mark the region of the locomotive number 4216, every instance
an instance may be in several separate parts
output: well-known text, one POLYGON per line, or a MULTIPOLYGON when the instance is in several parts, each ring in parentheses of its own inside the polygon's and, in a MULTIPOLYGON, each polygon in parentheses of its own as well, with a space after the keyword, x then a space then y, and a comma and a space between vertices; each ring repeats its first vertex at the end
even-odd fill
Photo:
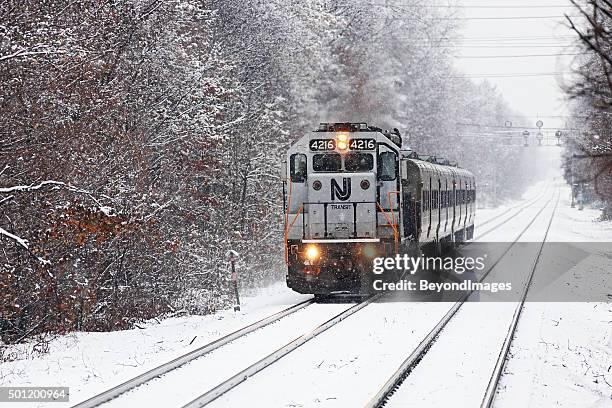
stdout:
POLYGON ((375 148, 375 140, 373 139, 351 139, 349 144, 349 148, 352 150, 374 150, 375 148))
MULTIPOLYGON (((309 142, 309 147, 311 151, 332 151, 336 149, 336 141, 333 139, 314 139, 309 142)), ((357 151, 360 150, 374 150, 376 146, 375 139, 350 139, 348 149, 357 151)))

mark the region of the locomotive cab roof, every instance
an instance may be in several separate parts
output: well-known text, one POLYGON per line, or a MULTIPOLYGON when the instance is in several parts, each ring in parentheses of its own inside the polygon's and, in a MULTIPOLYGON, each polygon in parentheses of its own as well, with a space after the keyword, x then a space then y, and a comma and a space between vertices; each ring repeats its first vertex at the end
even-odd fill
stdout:
POLYGON ((377 132, 381 133, 400 148, 402 147, 402 138, 399 131, 396 127, 391 131, 374 126, 370 126, 364 122, 353 123, 349 122, 343 122, 329 123, 323 122, 319 126, 314 132, 377 132))

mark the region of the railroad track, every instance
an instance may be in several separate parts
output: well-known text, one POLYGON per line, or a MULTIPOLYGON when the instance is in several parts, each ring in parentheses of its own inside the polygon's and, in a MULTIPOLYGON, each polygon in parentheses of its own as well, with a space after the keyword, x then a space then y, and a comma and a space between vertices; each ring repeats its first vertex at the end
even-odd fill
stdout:
POLYGON ((249 325, 231 333, 205 345, 135 377, 88 399, 73 406, 73 408, 94 408, 116 398, 125 393, 184 365, 244 336, 278 321, 314 303, 314 299, 308 299, 249 325))
POLYGON ((517 329, 519 320, 522 313, 530 286, 538 266, 545 243, 548 236, 553 219, 558 207, 560 194, 558 194, 554 209, 546 229, 544 237, 539 247, 538 253, 531 268, 527 282, 523 288, 520 300, 515 310, 501 349, 486 389, 481 405, 484 408, 490 408, 493 404, 500 379, 507 359, 511 344, 517 329))
MULTIPOLYGON (((118 397, 125 393, 166 374, 178 368, 253 332, 278 321, 314 303, 315 299, 309 299, 281 311, 238 330, 148 371, 82 402, 74 406, 74 408, 90 408, 97 407, 118 397)), ((229 378, 203 393, 184 406, 184 408, 202 407, 208 404, 288 354, 383 296, 382 293, 366 299, 347 309, 321 324, 311 331, 298 337, 229 378)), ((414 356, 420 354, 424 355, 437 336, 467 298, 469 293, 448 312, 407 360, 408 364, 406 372, 419 361, 414 356)), ((519 211, 496 225, 495 229, 513 219, 525 209, 533 205, 543 197, 539 195, 534 200, 510 208, 500 215, 506 214, 512 210, 520 207, 519 211)), ((481 282, 510 249, 512 244, 481 278, 481 282)), ((545 205, 522 232, 513 244, 517 241, 541 213, 545 205)), ((499 215, 480 225, 499 219, 499 215)), ((491 383, 496 387, 499 378, 491 383)), ((479 236, 488 234, 492 229, 479 236)), ((399 386, 399 381, 394 387, 399 386)), ((499 370, 503 369, 503 363, 499 370)))
MULTIPOLYGON (((379 390, 366 404, 364 408, 378 408, 384 406, 386 403, 424 357, 447 325, 474 291, 470 291, 454 304, 412 352, 400 365, 379 390)), ((540 249, 531 269, 528 281, 524 287, 520 303, 516 310, 509 328, 504 345, 499 355, 497 363, 493 372, 482 403, 484 407, 490 407, 493 401, 497 387, 509 349, 526 297, 527 292, 538 263, 546 237, 542 241, 540 249)), ((479 282, 483 282, 524 234, 536 221, 554 197, 551 197, 522 230, 518 236, 505 250, 484 274, 480 277, 479 282)), ((561 192, 557 191, 557 197, 554 209, 546 230, 547 237, 559 200, 561 192)))
MULTIPOLYGON (((73 408, 91 408, 100 406, 117 398, 121 398, 121 395, 168 373, 250 333, 269 325, 314 303, 315 299, 309 299, 234 332, 215 341, 127 381, 117 386, 105 391, 74 406, 73 408)), ((213 401, 249 378, 316 337, 380 298, 385 294, 381 293, 364 299, 352 306, 335 315, 326 321, 318 325, 311 331, 301 335, 227 379, 194 398, 191 402, 187 403, 184 407, 201 407, 213 401)))
POLYGON ((382 293, 370 297, 339 314, 322 324, 310 332, 303 335, 288 343, 225 381, 194 399, 182 408, 197 408, 202 407, 208 404, 262 370, 314 338, 357 312, 384 295, 382 293))
POLYGON ((532 205, 543 197, 544 197, 550 186, 550 184, 546 184, 546 187, 533 198, 525 201, 527 202, 522 202, 508 208, 499 214, 493 216, 488 219, 477 225, 479 229, 480 228, 502 217, 510 212, 515 209, 520 208, 519 213, 523 209, 532 205))
POLYGON ((526 209, 531 207, 541 200, 545 196, 545 192, 534 199, 530 200, 528 203, 524 203, 518 206, 511 208, 499 215, 494 217, 479 225, 479 228, 488 223, 499 218, 507 213, 511 210, 515 208, 520 207, 518 211, 512 214, 511 216, 504 219, 491 228, 473 238, 472 242, 478 240, 496 230, 503 225, 507 224, 510 221, 515 218, 519 215, 526 209))

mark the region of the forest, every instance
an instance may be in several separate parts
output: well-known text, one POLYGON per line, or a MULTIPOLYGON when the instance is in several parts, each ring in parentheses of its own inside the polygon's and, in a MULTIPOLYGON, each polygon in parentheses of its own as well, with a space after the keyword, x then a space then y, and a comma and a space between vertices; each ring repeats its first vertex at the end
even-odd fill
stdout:
MULTIPOLYGON (((184 313, 206 314, 227 306, 231 294, 225 252, 231 248, 241 255, 238 265, 242 287, 258 287, 285 278, 282 247, 283 215, 280 163, 289 144, 322 122, 352 121, 399 129, 415 152, 445 156, 475 173, 481 184, 498 183, 494 198, 484 189, 479 198, 496 204, 521 194, 530 175, 530 165, 517 149, 506 149, 494 141, 471 136, 474 129, 497 128, 515 114, 492 84, 465 79, 453 66, 454 49, 437 45, 456 37, 460 28, 454 7, 431 7, 435 2, 421 0, 376 2, 361 0, 8 0, 0 2, 0 277, 0 345, 77 330, 106 331, 129 328, 141 320, 184 313)), ((610 25, 603 24, 590 41, 602 49, 584 60, 584 71, 599 73, 572 87, 577 109, 588 113, 590 128, 608 142, 602 153, 610 153, 610 25)), ((603 195, 610 201, 610 172, 602 176, 603 195)), ((600 152, 585 138, 586 153, 600 152)), ((596 20, 609 22, 610 13, 599 15, 596 20)))
POLYGON ((605 0, 588 0, 584 2, 571 1, 579 17, 566 17, 568 26, 576 35, 579 50, 583 52, 574 62, 577 79, 565 85, 572 109, 572 127, 578 130, 569 135, 568 142, 569 146, 565 153, 564 166, 566 180, 573 185, 574 194, 587 201, 595 201, 603 205, 602 220, 612 220, 612 2, 605 0))

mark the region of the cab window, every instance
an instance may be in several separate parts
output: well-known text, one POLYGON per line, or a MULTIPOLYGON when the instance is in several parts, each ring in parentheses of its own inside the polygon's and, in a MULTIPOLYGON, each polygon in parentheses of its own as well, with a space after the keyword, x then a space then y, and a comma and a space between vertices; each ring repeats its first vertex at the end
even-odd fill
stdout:
POLYGON ((379 155, 378 162, 378 176, 379 180, 386 181, 391 181, 396 179, 397 167, 396 155, 392 152, 384 152, 379 155))
POLYGON ((362 172, 369 171, 373 170, 374 162, 373 155, 368 153, 350 153, 345 156, 345 170, 348 172, 362 172))
POLYGON ((304 183, 307 178, 307 159, 306 155, 302 154, 293 154, 290 158, 290 177, 292 182, 299 183, 304 183))
POLYGON ((341 171, 341 155, 336 153, 332 154, 317 154, 313 155, 313 170, 319 172, 337 172, 341 171))

